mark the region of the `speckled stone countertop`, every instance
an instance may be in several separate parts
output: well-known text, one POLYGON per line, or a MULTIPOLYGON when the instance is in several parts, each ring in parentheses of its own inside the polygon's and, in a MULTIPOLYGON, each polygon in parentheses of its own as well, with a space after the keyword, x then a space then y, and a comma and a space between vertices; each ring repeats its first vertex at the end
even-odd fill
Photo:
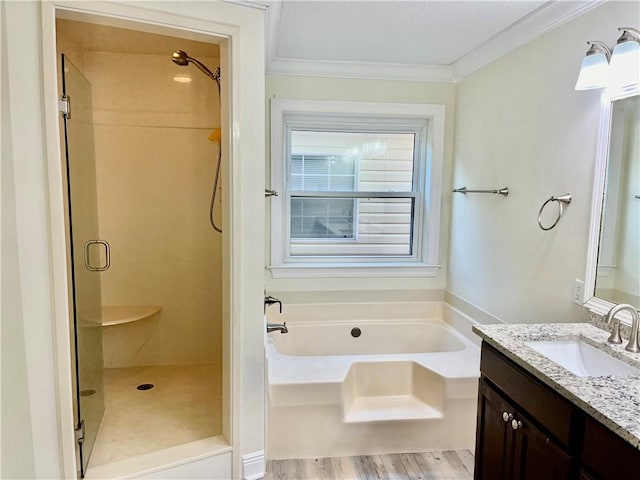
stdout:
POLYGON ((585 411, 635 447, 640 449, 640 375, 624 376, 579 377, 527 346, 524 342, 573 338, 578 337, 586 343, 590 344, 640 369, 640 353, 636 354, 624 351, 626 340, 620 345, 609 344, 607 340, 609 333, 589 323, 573 323, 571 324, 530 324, 488 325, 474 326, 473 331, 489 344, 498 350, 570 401, 585 411))

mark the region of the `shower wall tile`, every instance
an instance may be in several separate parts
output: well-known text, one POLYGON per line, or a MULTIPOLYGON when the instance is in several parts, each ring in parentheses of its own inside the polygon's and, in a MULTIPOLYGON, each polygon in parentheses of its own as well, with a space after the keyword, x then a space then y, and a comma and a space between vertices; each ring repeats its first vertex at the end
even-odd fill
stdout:
MULTIPOLYGON (((221 123, 216 84, 194 68, 184 69, 173 64, 168 56, 101 53, 84 53, 85 73, 93 86, 100 236, 111 243, 112 265, 103 275, 102 300, 104 305, 158 305, 163 308, 157 319, 134 324, 104 327, 106 368, 145 365, 190 364, 220 361, 222 356, 222 281, 221 236, 213 231, 209 223, 209 205, 219 145, 208 140, 211 131, 221 123), (173 82, 173 75, 188 73, 194 76, 191 84, 173 82)), ((215 58, 201 59, 213 68, 218 65, 215 58)))
MULTIPOLYGON (((60 55, 64 54, 80 71, 84 73, 84 53, 80 45, 66 33, 65 29, 58 28, 56 31, 56 43, 58 62, 60 62, 60 55)), ((58 67, 58 74, 61 75, 61 69, 58 67)), ((61 90, 61 85, 60 76, 59 77, 59 85, 61 90)))
MULTIPOLYGON (((195 66, 183 67, 175 65, 171 60, 171 51, 166 56, 96 52, 87 52, 84 58, 85 74, 94 87, 94 104, 96 123, 111 123, 135 125, 177 127, 211 128, 220 127, 219 103, 216 83, 204 75, 195 66), (190 77, 191 83, 179 83, 173 80, 175 76, 190 77)), ((199 58, 202 62, 209 66, 212 70, 219 65, 219 58, 199 58)))

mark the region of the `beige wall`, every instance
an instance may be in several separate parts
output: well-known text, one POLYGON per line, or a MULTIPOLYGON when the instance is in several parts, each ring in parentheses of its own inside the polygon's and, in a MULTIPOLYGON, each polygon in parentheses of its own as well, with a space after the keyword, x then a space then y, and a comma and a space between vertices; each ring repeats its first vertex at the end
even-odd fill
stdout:
MULTIPOLYGON (((445 287, 446 279, 446 266, 449 224, 450 194, 446 193, 451 183, 455 97, 455 88, 453 84, 406 81, 331 78, 276 75, 267 75, 266 88, 266 98, 279 98, 376 102, 442 104, 446 107, 443 172, 442 181, 444 185, 441 212, 440 245, 440 263, 442 267, 435 278, 386 278, 380 277, 358 278, 356 282, 351 278, 297 279, 273 279, 268 269, 265 273, 265 285, 269 293, 283 294, 283 298, 289 301, 301 301, 312 299, 327 301, 345 299, 345 291, 355 294, 347 298, 363 298, 358 292, 386 290, 386 296, 398 299, 431 299, 440 297, 445 287), (307 296, 301 292, 312 292, 307 296), (327 294, 334 291, 335 295, 327 294)), ((270 255, 269 206, 267 202, 267 236, 266 255, 267 263, 270 255)), ((267 136, 267 159, 270 149, 270 132, 268 127, 267 136)), ((267 160, 267 172, 270 172, 270 161, 267 160)))
POLYGON ((585 270, 594 168, 600 111, 599 91, 574 91, 574 86, 587 41, 597 39, 613 45, 618 35, 617 27, 626 25, 630 18, 639 18, 638 2, 608 2, 598 8, 519 48, 461 81, 457 88, 456 131, 454 165, 454 184, 477 188, 498 188, 507 186, 512 190, 508 198, 472 195, 453 197, 448 292, 491 315, 509 323, 533 322, 581 321, 586 318, 585 310, 571 302, 574 279, 583 279, 585 270), (537 224, 538 209, 551 195, 573 194, 573 201, 557 227, 549 232, 542 231, 537 224))
MULTIPOLYGON (((112 267, 103 274, 102 300, 104 305, 157 305, 163 308, 157 319, 144 321, 146 325, 122 325, 103 328, 106 367, 137 365, 182 364, 221 361, 222 310, 221 235, 214 232, 209 222, 209 207, 219 145, 207 137, 220 125, 220 110, 215 83, 193 67, 181 68, 171 63, 169 56, 91 52, 84 54, 85 73, 93 87, 100 236, 111 244, 112 267), (172 78, 178 74, 192 76, 192 83, 176 83, 172 78)), ((218 58, 200 58, 213 69, 219 64, 218 58)))

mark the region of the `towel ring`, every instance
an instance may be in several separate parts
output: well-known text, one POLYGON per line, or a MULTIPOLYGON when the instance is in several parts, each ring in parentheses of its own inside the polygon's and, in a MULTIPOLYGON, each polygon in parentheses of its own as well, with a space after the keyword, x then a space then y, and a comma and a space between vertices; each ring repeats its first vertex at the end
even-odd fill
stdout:
POLYGON ((547 231, 553 229, 557 225, 561 218, 564 212, 564 205, 570 204, 572 200, 572 194, 566 194, 561 196, 553 196, 551 197, 543 203, 539 211, 538 218, 538 224, 542 230, 547 231), (556 219, 552 225, 548 227, 543 227, 541 216, 544 209, 550 202, 557 202, 559 206, 559 211, 558 215, 556 219))

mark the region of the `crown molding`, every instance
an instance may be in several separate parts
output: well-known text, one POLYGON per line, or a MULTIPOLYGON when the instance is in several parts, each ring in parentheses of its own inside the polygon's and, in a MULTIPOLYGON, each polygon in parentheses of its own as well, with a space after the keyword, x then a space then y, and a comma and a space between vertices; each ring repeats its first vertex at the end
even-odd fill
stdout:
POLYGON ((278 57, 277 53, 281 10, 281 1, 263 0, 267 6, 267 37, 266 70, 268 74, 354 78, 401 80, 454 83, 513 50, 603 4, 606 0, 561 1, 557 0, 548 2, 497 34, 475 49, 449 65, 430 65, 391 63, 334 61, 278 57))
POLYGON ((539 37, 603 4, 607 0, 592 0, 590 1, 551 1, 546 3, 497 34, 469 53, 451 64, 452 72, 456 82, 502 56, 539 37))
POLYGON ((277 57, 277 52, 279 40, 279 32, 281 13, 281 8, 282 2, 273 1, 269 3, 266 13, 266 26, 265 30, 266 40, 266 53, 265 57, 266 65, 265 64, 266 70, 268 70, 277 57))
POLYGON ((424 65, 393 63, 308 60, 292 58, 282 58, 276 57, 267 68, 267 74, 338 77, 343 78, 356 78, 402 80, 434 82, 444 82, 451 83, 455 81, 450 67, 446 65, 424 65))
POLYGON ((455 80, 450 67, 445 65, 427 65, 392 63, 364 62, 332 61, 277 57, 282 2, 275 0, 264 0, 268 5, 266 23, 267 44, 266 49, 266 73, 271 74, 349 78, 356 78, 442 82, 450 83, 455 80))

